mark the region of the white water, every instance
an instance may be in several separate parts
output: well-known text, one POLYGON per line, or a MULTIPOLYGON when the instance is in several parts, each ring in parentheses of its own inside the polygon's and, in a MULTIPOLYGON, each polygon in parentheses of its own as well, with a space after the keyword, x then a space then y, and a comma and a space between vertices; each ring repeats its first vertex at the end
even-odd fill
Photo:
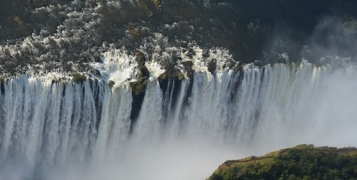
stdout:
MULTIPOLYGON (((106 82, 91 83, 87 80, 83 84, 63 83, 52 83, 47 78, 26 76, 15 78, 4 82, 0 100, 0 179, 12 180, 53 179, 79 180, 83 179, 123 179, 127 180, 148 179, 176 180, 186 179, 190 180, 205 179, 225 160, 240 158, 249 155, 260 155, 268 151, 304 143, 312 143, 316 145, 343 146, 357 146, 357 93, 357 72, 352 69, 332 70, 328 67, 317 67, 305 62, 299 65, 291 64, 282 64, 268 65, 260 69, 255 67, 246 67, 243 71, 244 77, 239 84, 239 78, 242 74, 222 69, 213 76, 208 76, 206 72, 198 72, 192 80, 184 79, 181 84, 170 82, 164 93, 153 75, 150 79, 140 113, 130 133, 131 121, 130 117, 132 100, 131 90, 126 86, 120 73, 121 66, 107 71, 109 80, 117 82, 112 90, 106 82), (191 80, 193 84, 189 93, 191 80), (174 89, 179 90, 175 95, 174 89)), ((133 65, 123 65, 131 69, 133 65)))

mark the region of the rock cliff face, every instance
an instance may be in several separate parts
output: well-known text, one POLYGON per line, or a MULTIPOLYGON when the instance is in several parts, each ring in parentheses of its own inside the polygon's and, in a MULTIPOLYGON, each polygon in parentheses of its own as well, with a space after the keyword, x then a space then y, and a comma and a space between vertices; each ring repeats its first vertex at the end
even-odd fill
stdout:
MULTIPOLYGON (((221 48, 228 50, 236 61, 243 63, 255 62, 259 64, 282 62, 289 60, 300 61, 302 57, 307 58, 315 63, 320 63, 320 57, 321 47, 332 47, 335 55, 346 57, 355 57, 351 50, 355 47, 349 42, 341 41, 337 36, 347 39, 356 39, 356 14, 357 2, 347 0, 305 1, 276 0, 272 1, 254 0, 115 0, 89 0, 83 1, 73 0, 49 0, 43 1, 1 0, 0 15, 0 69, 7 77, 17 74, 32 73, 39 74, 52 71, 69 72, 75 71, 88 72, 94 75, 98 73, 88 64, 102 61, 103 52, 113 48, 119 49, 125 47, 133 56, 136 49, 143 49, 149 60, 154 59, 158 60, 163 67, 173 67, 183 58, 180 51, 171 49, 170 58, 166 58, 162 55, 154 56, 159 51, 170 51, 170 47, 182 48, 187 49, 188 58, 193 55, 191 47, 196 45, 202 47, 204 56, 208 54, 210 49, 221 48), (157 40, 158 33, 164 38, 157 40), (340 29, 335 29, 337 21, 340 29), (315 48, 315 43, 320 45, 315 48)), ((177 74, 172 77, 182 76, 177 74)))
POLYGON ((357 176, 356 166, 357 167, 357 148, 341 148, 341 149, 329 147, 315 147, 312 145, 300 145, 295 147, 281 150, 269 153, 263 156, 258 157, 254 156, 239 160, 235 160, 227 161, 216 170, 208 180, 227 180, 260 179, 282 179, 280 180, 291 179, 355 179, 357 176))
POLYGON ((0 70, 2 79, 25 74, 42 75, 55 72, 65 76, 73 76, 72 80, 80 82, 93 78, 106 81, 110 87, 118 86, 124 81, 116 82, 101 71, 98 66, 102 67, 109 63, 124 71, 124 65, 115 65, 113 58, 122 58, 127 69, 126 79, 122 78, 131 88, 136 96, 145 92, 148 79, 152 77, 159 80, 161 88, 165 88, 170 80, 179 82, 186 78, 192 79, 194 73, 205 72, 214 75, 217 70, 230 69, 241 71, 244 65, 251 64, 261 67, 268 63, 280 63, 299 62, 304 59, 318 65, 329 63, 339 67, 343 62, 335 59, 345 58, 346 61, 356 61, 357 54, 355 42, 357 39, 356 2, 345 0, 334 1, 330 0, 312 2, 307 0, 301 1, 279 0, 270 1, 256 0, 95 0, 49 0, 43 1, 1 0, 0 15, 0 70))

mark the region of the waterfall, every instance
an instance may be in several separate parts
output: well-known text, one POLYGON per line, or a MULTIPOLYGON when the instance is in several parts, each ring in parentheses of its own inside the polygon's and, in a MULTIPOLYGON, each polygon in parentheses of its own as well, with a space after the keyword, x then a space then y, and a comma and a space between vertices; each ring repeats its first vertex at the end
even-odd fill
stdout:
POLYGON ((342 146, 357 146, 356 131, 357 126, 355 105, 357 101, 356 71, 351 68, 334 69, 329 66, 317 67, 307 62, 297 63, 267 65, 263 67, 247 66, 240 71, 225 69, 219 70, 213 75, 202 72, 195 73, 192 79, 168 80, 167 86, 163 89, 156 77, 150 77, 139 113, 135 121, 131 118, 133 99, 131 90, 125 83, 117 84, 112 88, 103 80, 87 80, 79 84, 69 81, 64 83, 41 77, 26 75, 6 80, 1 83, 0 108, 0 173, 4 179, 102 179, 204 179, 222 162, 228 158, 236 158, 303 143, 313 143, 319 145, 342 146))

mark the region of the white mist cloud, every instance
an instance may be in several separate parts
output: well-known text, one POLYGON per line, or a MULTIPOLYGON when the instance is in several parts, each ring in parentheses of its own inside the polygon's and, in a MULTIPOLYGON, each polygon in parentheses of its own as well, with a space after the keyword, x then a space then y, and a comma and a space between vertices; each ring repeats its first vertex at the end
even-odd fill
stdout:
POLYGON ((352 18, 347 19, 343 19, 339 17, 323 17, 320 21, 316 26, 305 47, 302 52, 302 56, 314 62, 319 62, 323 64, 329 63, 332 64, 343 64, 346 62, 336 62, 336 57, 343 57, 337 60, 341 60, 343 58, 351 60, 355 62, 357 61, 357 52, 354 50, 357 49, 357 21, 352 18))
POLYGON ((321 101, 316 105, 316 109, 311 119, 316 122, 311 138, 315 144, 343 147, 348 146, 357 146, 357 93, 357 70, 344 70, 338 69, 329 76, 326 80, 326 84, 325 88, 321 93, 321 101))
POLYGON ((136 180, 140 179, 155 180, 191 180, 204 179, 210 176, 217 167, 223 162, 228 159, 234 159, 243 157, 244 155, 238 156, 233 150, 223 146, 216 145, 201 138, 201 142, 197 141, 191 141, 187 139, 186 140, 180 141, 161 143, 157 142, 149 144, 132 144, 127 147, 120 158, 113 156, 108 158, 108 161, 92 165, 87 168, 76 166, 68 166, 64 169, 45 175, 40 179, 63 180, 63 179, 70 180, 96 180, 100 179, 107 180, 136 180))

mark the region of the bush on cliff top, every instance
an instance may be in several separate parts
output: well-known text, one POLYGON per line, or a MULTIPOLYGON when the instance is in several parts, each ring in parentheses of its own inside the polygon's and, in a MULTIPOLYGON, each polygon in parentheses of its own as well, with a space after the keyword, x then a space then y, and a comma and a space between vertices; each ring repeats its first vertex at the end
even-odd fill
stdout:
POLYGON ((75 83, 79 83, 77 84, 84 82, 86 80, 86 76, 82 74, 78 73, 73 73, 72 76, 72 81, 75 83))
POLYGON ((268 180, 272 179, 287 180, 296 180, 301 179, 308 180, 317 179, 321 180, 338 179, 357 179, 357 149, 353 148, 349 148, 341 149, 325 147, 317 148, 305 145, 303 146, 299 146, 274 152, 261 157, 252 157, 235 161, 228 161, 219 167, 208 180, 237 180, 260 179, 264 179, 268 180))

